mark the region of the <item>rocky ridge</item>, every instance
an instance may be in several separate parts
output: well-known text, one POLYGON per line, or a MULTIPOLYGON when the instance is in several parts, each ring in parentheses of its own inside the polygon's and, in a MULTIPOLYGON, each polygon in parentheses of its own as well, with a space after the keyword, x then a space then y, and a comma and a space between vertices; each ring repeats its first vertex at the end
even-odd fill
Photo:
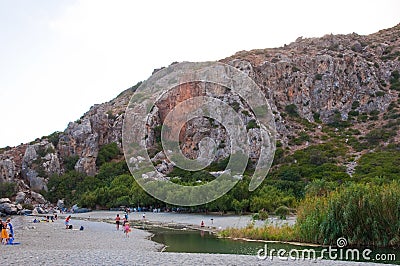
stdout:
MULTIPOLYGON (((322 143, 324 139, 326 125, 350 121, 353 125, 354 130, 358 130, 360 136, 364 136, 374 128, 398 121, 395 115, 399 109, 400 31, 400 24, 395 27, 364 36, 353 33, 348 35, 326 35, 320 38, 299 38, 294 42, 283 47, 239 52, 220 61, 231 65, 247 73, 261 88, 269 101, 275 117, 280 144, 292 152, 314 143, 322 143), (299 142, 293 141, 303 134, 308 134, 307 141, 299 142)), ((95 105, 79 119, 69 123, 64 132, 57 132, 29 143, 0 149, 0 183, 15 183, 20 193, 12 197, 13 201, 23 204, 35 204, 43 201, 36 193, 47 189, 47 183, 50 176, 66 173, 68 162, 74 161, 72 168, 88 175, 95 175, 98 170, 96 163, 99 150, 103 145, 114 142, 121 148, 124 112, 131 96, 138 86, 133 86, 109 102, 95 105)), ((197 156, 196 146, 199 140, 206 135, 216 137, 219 148, 219 158, 226 158, 229 154, 228 142, 221 126, 206 119, 188 123, 181 137, 184 141, 182 148, 187 156, 193 158, 197 156)), ((173 106, 170 99, 166 99, 157 105, 151 132, 161 123, 163 117, 173 106)), ((172 168, 163 154, 155 153, 153 158, 161 172, 167 172, 172 168)), ((241 110, 246 110, 246 105, 234 96, 226 96, 223 100, 232 105, 234 100, 239 103, 241 110)), ((182 99, 174 101, 179 102, 193 94, 192 87, 181 90, 182 99)), ((395 133, 389 142, 399 142, 398 127, 394 127, 395 133)), ((155 136, 150 134, 148 141, 150 146, 154 145, 155 136)), ((347 164, 353 169, 356 161, 343 161, 347 164)), ((351 149, 355 158, 362 152, 351 149)), ((247 125, 251 120, 251 113, 247 117, 247 125)), ((257 135, 256 128, 253 133, 257 135)))

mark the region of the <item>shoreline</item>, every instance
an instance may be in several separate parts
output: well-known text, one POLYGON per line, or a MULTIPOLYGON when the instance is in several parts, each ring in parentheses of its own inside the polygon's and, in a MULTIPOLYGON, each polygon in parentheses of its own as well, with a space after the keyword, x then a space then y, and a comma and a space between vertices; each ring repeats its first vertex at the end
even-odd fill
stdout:
MULTIPOLYGON (((231 237, 222 237, 218 235, 218 232, 231 226, 228 226, 219 230, 216 226, 208 226, 202 227, 199 225, 177 221, 176 222, 176 217, 173 222, 169 221, 164 221, 146 219, 144 222, 142 219, 128 219, 134 226, 137 229, 146 231, 146 228, 143 228, 143 224, 154 227, 163 228, 174 230, 180 230, 186 228, 192 230, 209 232, 215 235, 219 238, 245 241, 249 242, 272 243, 276 243, 289 244, 297 246, 322 247, 326 247, 326 245, 322 245, 318 244, 297 242, 287 241, 263 240, 257 239, 241 238, 231 237)), ((108 219, 91 218, 90 215, 84 215, 91 213, 119 213, 116 211, 95 211, 82 214, 78 214, 80 219, 85 219, 94 221, 98 221, 107 222, 111 224, 115 224, 114 220, 108 219)), ((194 217, 199 216, 200 218, 209 217, 215 217, 215 215, 209 214, 196 214, 176 213, 172 213, 176 216, 192 216, 194 217)), ((221 220, 227 217, 235 219, 251 219, 251 215, 229 215, 225 216, 218 216, 221 220)), ((280 220, 281 224, 289 223, 290 224, 294 224, 295 216, 291 216, 289 221, 285 220, 280 220)), ((143 212, 136 212, 139 217, 143 212)), ((265 222, 260 221, 258 226, 262 226, 260 224, 265 222)), ((274 216, 272 220, 276 219, 274 216)), ((163 214, 169 214, 168 212, 163 214)), ((160 213, 155 213, 156 215, 160 213)))
MULTIPOLYGON (((334 261, 316 261, 311 260, 283 261, 276 259, 259 260, 257 256, 245 255, 197 253, 184 253, 162 252, 165 246, 150 240, 152 234, 141 229, 134 228, 127 239, 122 231, 117 231, 114 223, 108 223, 104 221, 92 221, 99 218, 111 221, 110 216, 117 212, 102 213, 92 212, 84 214, 72 214, 71 224, 76 228, 84 225, 84 231, 65 229, 63 216, 70 214, 59 214, 59 219, 53 222, 32 223, 34 216, 14 216, 12 221, 16 225, 15 236, 15 241, 22 244, 14 246, 1 246, 2 265, 21 265, 25 264, 56 265, 108 265, 112 264, 131 265, 184 265, 188 264, 209 265, 264 265, 268 264, 277 265, 328 265, 375 265, 371 263, 334 261)), ((189 218, 184 215, 181 220, 189 218)), ((35 217, 42 217, 47 215, 41 215, 35 217)), ((130 223, 135 219, 129 219, 130 223)))

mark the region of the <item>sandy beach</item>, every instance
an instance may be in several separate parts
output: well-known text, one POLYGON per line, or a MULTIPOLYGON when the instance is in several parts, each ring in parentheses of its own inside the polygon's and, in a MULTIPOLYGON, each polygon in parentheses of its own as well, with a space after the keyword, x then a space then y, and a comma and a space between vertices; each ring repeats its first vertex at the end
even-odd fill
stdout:
MULTIPOLYGON (((145 214, 145 221, 154 224, 170 225, 179 224, 194 228, 200 227, 201 221, 204 221, 205 228, 220 230, 229 227, 241 228, 246 227, 252 220, 252 215, 230 215, 210 214, 186 214, 170 212, 162 212, 158 213, 150 212, 142 213, 144 212, 131 212, 129 215, 129 220, 142 222, 143 220, 142 214, 145 214)), ((113 220, 118 212, 121 216, 124 212, 106 211, 96 211, 92 212, 75 214, 73 216, 81 219, 102 220, 113 220)), ((267 222, 275 224, 287 224, 291 225, 295 223, 296 218, 293 216, 289 216, 286 220, 282 220, 275 217, 269 217, 267 222)), ((263 226, 266 221, 255 221, 255 226, 263 226)))
MULTIPOLYGON (((360 263, 336 261, 299 261, 259 260, 256 256, 240 255, 210 254, 175 253, 160 252, 163 246, 150 240, 150 233, 134 228, 127 239, 122 231, 117 231, 114 224, 85 220, 85 218, 96 219, 114 219, 116 212, 93 212, 83 214, 73 214, 71 224, 77 229, 81 226, 85 226, 83 231, 75 230, 66 230, 62 218, 53 222, 32 223, 33 217, 21 216, 13 217, 13 222, 15 226, 15 241, 21 243, 20 245, 0 247, 2 265, 117 265, 251 265, 355 265, 375 265, 371 263, 360 263)), ((146 214, 146 219, 156 219, 157 216, 160 221, 169 222, 172 216, 175 223, 189 223, 193 220, 197 220, 198 216, 177 215, 146 214)), ((139 214, 132 214, 129 219, 140 218, 139 214)))

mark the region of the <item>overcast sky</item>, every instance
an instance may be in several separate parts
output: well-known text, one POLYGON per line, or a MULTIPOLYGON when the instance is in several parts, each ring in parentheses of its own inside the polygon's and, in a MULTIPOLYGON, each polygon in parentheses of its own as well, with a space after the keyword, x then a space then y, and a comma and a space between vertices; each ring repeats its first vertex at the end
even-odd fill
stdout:
POLYGON ((328 34, 351 33, 368 34, 400 23, 400 0, 360 1, 309 1, 305 0, 281 1, 224 1, 220 0, 184 1, 167 0, 157 1, 124 1, 34 0, 0 0, 0 147, 18 145, 66 128, 69 121, 75 121, 94 104, 109 101, 125 89, 150 76, 154 68, 168 65, 174 61, 206 61, 222 59, 238 51, 282 46, 293 41, 298 37, 318 37, 328 34))

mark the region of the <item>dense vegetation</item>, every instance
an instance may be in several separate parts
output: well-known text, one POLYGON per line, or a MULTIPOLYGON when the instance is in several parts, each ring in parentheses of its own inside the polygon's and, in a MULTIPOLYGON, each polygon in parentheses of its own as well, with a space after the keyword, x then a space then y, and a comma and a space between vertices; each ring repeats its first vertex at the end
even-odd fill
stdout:
POLYGON ((285 241, 298 241, 312 243, 335 245, 338 238, 342 237, 346 237, 350 245, 363 246, 400 246, 400 238, 399 234, 400 228, 400 183, 396 180, 384 185, 368 184, 359 184, 353 183, 347 184, 323 196, 307 196, 300 204, 298 208, 298 217, 295 226, 277 226, 270 224, 260 228, 256 228, 252 224, 243 229, 229 228, 221 232, 221 236, 227 236, 241 238, 263 239, 285 241))
MULTIPOLYGON (((285 156, 278 147, 275 164, 279 164, 279 167, 274 167, 262 185, 256 190, 250 193, 248 189, 251 173, 251 169, 246 170, 244 177, 229 193, 214 202, 197 208, 212 211, 256 212, 261 211, 273 213, 280 207, 296 208, 301 200, 305 198, 306 193, 319 196, 324 195, 340 186, 348 182, 372 182, 379 183, 397 178, 400 172, 400 156, 396 150, 384 150, 367 154, 361 157, 355 173, 352 178, 347 174, 344 167, 337 165, 338 160, 346 155, 347 147, 338 144, 327 143, 308 147, 285 156)), ((149 205, 166 206, 145 193, 131 176, 124 160, 113 160, 120 155, 116 145, 109 145, 100 149, 99 172, 95 177, 85 176, 74 171, 72 166, 77 161, 76 157, 67 158, 65 162, 69 171, 61 176, 52 176, 48 182, 49 192, 45 194, 49 200, 54 202, 59 198, 65 198, 67 203, 71 204, 79 202, 82 207, 101 208, 117 207, 121 205, 149 205)), ((190 172, 176 168, 170 175, 173 182, 185 185, 197 185, 215 178, 206 171, 190 172)), ((211 171, 217 171, 225 168, 229 158, 210 165, 206 170, 211 171)))
POLYGON ((345 236, 351 245, 377 246, 400 246, 400 225, 399 221, 400 217, 400 184, 397 180, 390 183, 382 185, 370 184, 349 184, 323 197, 310 196, 305 199, 299 208, 298 217, 295 228, 296 232, 295 236, 299 241, 326 244, 334 244, 338 238, 345 236))

